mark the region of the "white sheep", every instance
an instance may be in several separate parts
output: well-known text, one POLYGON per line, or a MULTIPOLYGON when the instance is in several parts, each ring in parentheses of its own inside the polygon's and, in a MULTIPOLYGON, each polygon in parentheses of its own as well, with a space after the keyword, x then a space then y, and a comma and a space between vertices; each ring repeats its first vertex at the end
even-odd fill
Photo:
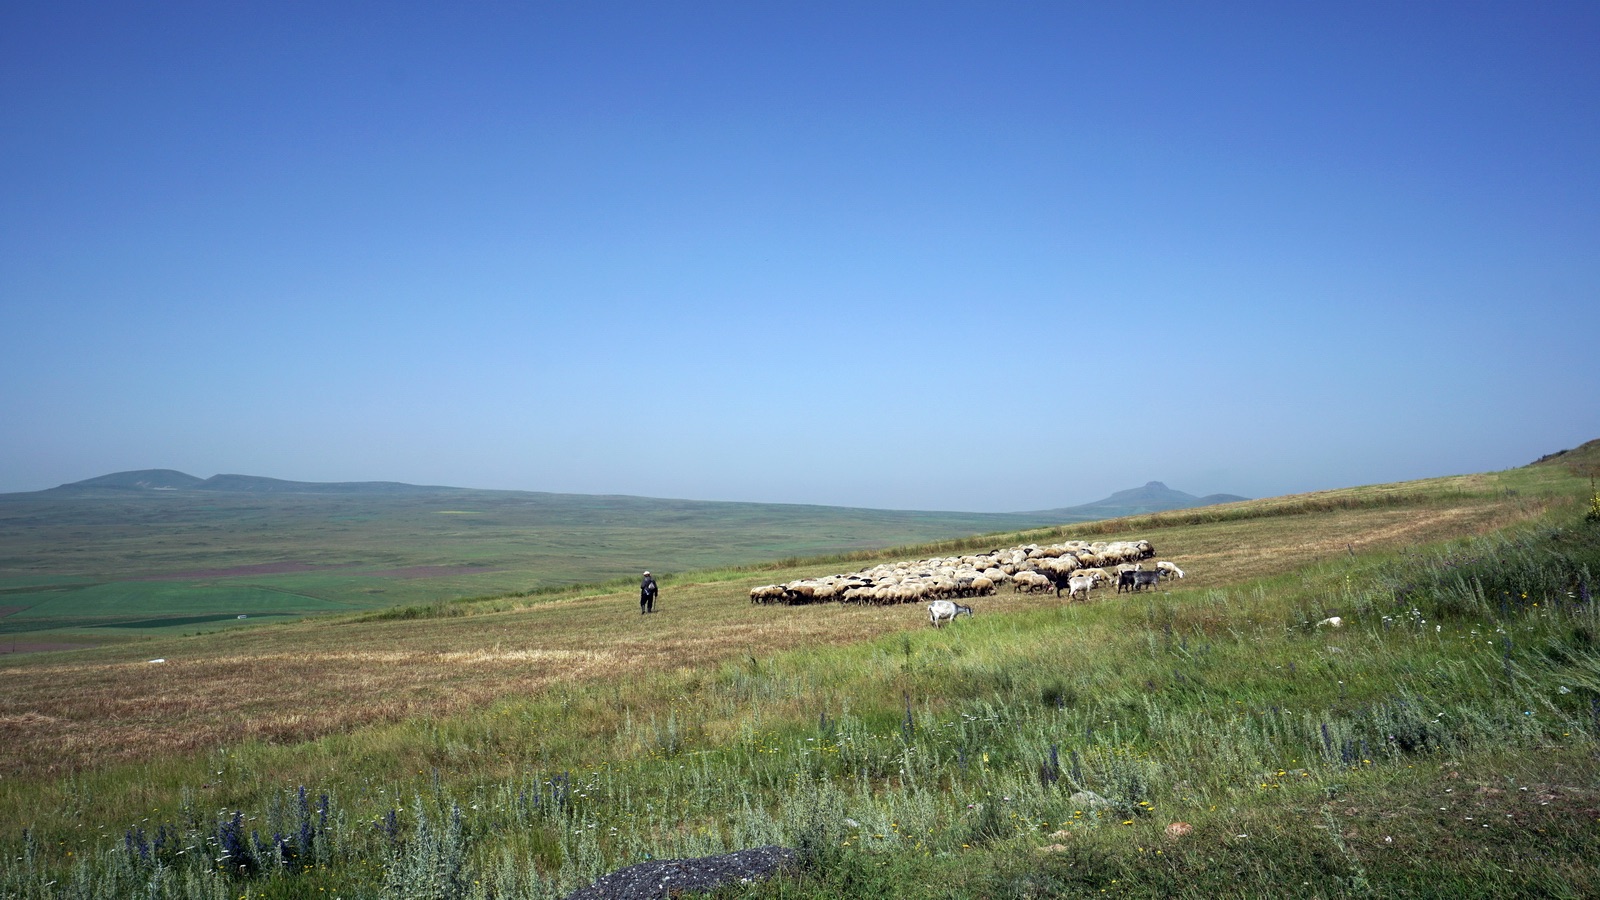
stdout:
MULTIPOLYGON (((857 572, 796 580, 785 584, 765 585, 750 589, 751 603, 871 602, 878 603, 908 603, 991 594, 998 585, 1011 582, 1018 591, 1050 590, 1066 584, 1069 575, 1091 578, 1092 587, 1113 579, 1106 569, 1115 566, 1118 575, 1128 568, 1123 564, 1155 555, 1148 541, 1089 541, 1073 540, 1047 545, 1031 544, 979 553, 879 564, 857 572)), ((1160 575, 1184 577, 1177 566, 1163 563, 1160 575)))
POLYGON ((1156 568, 1181 579, 1184 577, 1184 572, 1177 566, 1171 562, 1163 560, 1156 563, 1156 568))
POLYGON ((938 600, 928 605, 930 622, 934 627, 941 627, 943 622, 953 622, 958 615, 973 616, 972 607, 959 604, 946 600, 938 600))
POLYGON ((1023 570, 1017 572, 1013 577, 1014 591, 1031 593, 1053 589, 1053 583, 1049 578, 1037 572, 1030 570, 1023 570))
POLYGON ((780 601, 786 596, 786 590, 782 585, 772 584, 752 588, 750 592, 751 602, 765 604, 780 601))

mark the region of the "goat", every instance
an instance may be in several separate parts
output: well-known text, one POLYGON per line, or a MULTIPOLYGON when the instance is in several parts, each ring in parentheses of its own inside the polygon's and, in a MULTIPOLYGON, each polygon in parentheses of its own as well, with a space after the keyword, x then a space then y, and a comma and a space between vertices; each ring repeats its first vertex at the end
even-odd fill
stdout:
POLYGON ((1150 571, 1140 571, 1131 573, 1133 577, 1133 592, 1139 592, 1142 588, 1149 587, 1158 587, 1163 571, 1158 569, 1150 571))
POLYGON ((1130 592, 1134 589, 1136 577, 1139 573, 1138 570, 1130 569, 1119 573, 1117 585, 1117 593, 1130 592))
POLYGON ((934 627, 941 627, 942 623, 948 621, 953 622, 957 616, 962 615, 973 616, 972 607, 959 604, 946 600, 938 600, 928 605, 930 622, 934 627))
POLYGON ((1081 568, 1071 574, 1078 576, 1085 576, 1094 578, 1097 582, 1102 581, 1110 582, 1110 575, 1103 568, 1095 567, 1089 568, 1081 568))
POLYGON ((1088 601, 1090 592, 1098 580, 1091 576, 1072 576, 1066 580, 1069 600, 1076 598, 1078 594, 1082 593, 1082 600, 1088 601))

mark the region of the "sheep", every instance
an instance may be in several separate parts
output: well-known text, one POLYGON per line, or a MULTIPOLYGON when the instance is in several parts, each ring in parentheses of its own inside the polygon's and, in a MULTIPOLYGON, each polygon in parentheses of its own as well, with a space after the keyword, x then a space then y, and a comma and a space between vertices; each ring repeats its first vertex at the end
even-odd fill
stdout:
POLYGON ((1166 572, 1170 575, 1174 575, 1181 579, 1184 577, 1184 572, 1172 562, 1163 560, 1156 563, 1156 568, 1166 572))
POLYGON ((786 592, 782 585, 772 584, 752 588, 750 592, 751 603, 769 604, 784 599, 786 592))
POLYGON ((1026 592, 1031 593, 1050 589, 1054 586, 1052 580, 1039 572, 1031 570, 1021 570, 1013 575, 1014 592, 1026 592))
MULTIPOLYGON (((960 555, 880 564, 854 573, 801 579, 783 584, 765 585, 750 589, 751 603, 867 602, 885 604, 949 600, 993 594, 998 585, 1011 582, 1017 592, 1056 589, 1057 595, 1070 587, 1070 577, 1090 578, 1091 588, 1110 581, 1112 573, 1100 567, 1114 568, 1119 576, 1129 562, 1152 557, 1155 551, 1147 541, 1093 541, 1072 540, 1048 545, 1033 544, 960 555)), ((1184 575, 1176 566, 1161 567, 1165 576, 1184 575)))
POLYGON ((941 627, 943 622, 953 622, 957 616, 962 615, 973 616, 972 607, 959 604, 946 600, 938 600, 928 605, 930 622, 934 627, 941 627))
POLYGON ((874 599, 874 589, 871 585, 864 584, 848 587, 840 594, 840 601, 846 603, 860 603, 874 599))
POLYGON ((1093 575, 1085 575, 1075 570, 1069 569, 1060 569, 1040 568, 1039 572, 1047 578, 1054 589, 1057 597, 1061 596, 1061 591, 1070 587, 1070 582, 1074 579, 1083 579, 1092 585, 1094 581, 1093 575))
POLYGON ((815 585, 809 581, 797 580, 786 584, 786 602, 790 604, 811 602, 815 594, 815 585))
POLYGON ((1058 558, 1041 561, 1038 566, 1041 570, 1058 573, 1063 575, 1074 572, 1082 567, 1077 558, 1070 555, 1066 555, 1058 558))

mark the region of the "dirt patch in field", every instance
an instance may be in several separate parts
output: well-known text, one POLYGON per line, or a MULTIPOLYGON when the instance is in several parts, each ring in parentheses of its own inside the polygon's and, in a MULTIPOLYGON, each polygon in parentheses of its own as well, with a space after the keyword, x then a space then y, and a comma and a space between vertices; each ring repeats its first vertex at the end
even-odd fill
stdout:
POLYGON ((18 654, 65 650, 88 649, 98 645, 57 642, 14 641, 0 642, 0 655, 18 654))
POLYGON ((0 619, 18 613, 30 607, 26 606, 0 606, 0 619))
MULTIPOLYGON (((293 574, 358 569, 360 564, 317 565, 300 562, 282 562, 237 566, 225 568, 197 570, 127 577, 126 581, 172 581, 293 574)), ((499 572, 502 568, 482 566, 456 566, 434 565, 396 568, 357 572, 364 577, 414 579, 480 574, 499 572)))
POLYGON ((214 569, 192 570, 180 572, 127 577, 126 581, 168 581, 234 577, 242 577, 283 574, 291 574, 352 568, 356 564, 324 565, 317 565, 298 562, 278 562, 214 569))
POLYGON ((1288 571, 1313 563, 1351 553, 1415 546, 1453 537, 1485 534, 1531 518, 1546 508, 1543 502, 1531 502, 1521 505, 1485 501, 1441 508, 1341 511, 1257 522, 1248 521, 1195 526, 1150 535, 1161 557, 1178 559, 1189 576, 1181 585, 1209 587, 1288 571))
POLYGON ((365 572, 359 574, 371 577, 414 579, 445 577, 460 575, 472 575, 505 571, 499 568, 491 567, 431 566, 414 566, 365 572))

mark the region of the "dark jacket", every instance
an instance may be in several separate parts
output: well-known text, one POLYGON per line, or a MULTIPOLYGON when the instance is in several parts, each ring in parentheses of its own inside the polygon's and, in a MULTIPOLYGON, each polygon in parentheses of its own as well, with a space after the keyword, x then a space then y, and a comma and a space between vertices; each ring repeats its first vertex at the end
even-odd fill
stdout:
POLYGON ((656 582, 652 576, 647 575, 642 578, 641 585, 641 598, 648 597, 655 597, 658 593, 658 588, 656 582))

